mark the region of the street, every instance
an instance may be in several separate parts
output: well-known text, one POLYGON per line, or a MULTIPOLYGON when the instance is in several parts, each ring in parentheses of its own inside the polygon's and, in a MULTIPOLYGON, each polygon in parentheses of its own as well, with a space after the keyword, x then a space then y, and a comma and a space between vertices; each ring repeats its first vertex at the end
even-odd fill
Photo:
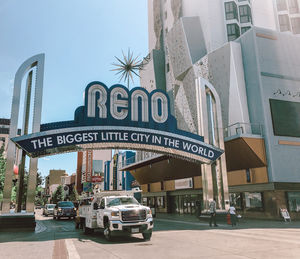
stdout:
POLYGON ((189 219, 185 221, 179 218, 159 217, 155 219, 155 227, 151 241, 145 242, 141 234, 130 237, 115 237, 112 242, 107 242, 100 230, 90 235, 83 234, 81 230, 76 230, 73 221, 65 219, 59 220, 54 220, 50 217, 43 217, 40 210, 36 210, 37 225, 35 233, 29 232, 0 232, 0 258, 51 258, 59 259, 70 258, 74 259, 83 258, 172 258, 228 258, 232 259, 239 258, 299 258, 300 250, 300 228, 297 222, 286 223, 282 222, 276 222, 242 223, 234 229, 224 223, 214 228, 210 228, 207 223, 189 219))

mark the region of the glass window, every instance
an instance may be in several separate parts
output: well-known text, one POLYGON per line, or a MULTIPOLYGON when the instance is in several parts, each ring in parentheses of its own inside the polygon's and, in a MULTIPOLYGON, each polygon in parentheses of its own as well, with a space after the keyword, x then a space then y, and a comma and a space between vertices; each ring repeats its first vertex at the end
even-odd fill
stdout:
POLYGON ((252 22, 251 15, 251 10, 249 6, 250 5, 244 5, 239 7, 240 17, 240 22, 243 23, 250 23, 252 22))
POLYGON ((291 18, 291 20, 292 30, 294 34, 300 34, 300 17, 296 17, 298 18, 291 18))
POLYGON ((74 204, 72 202, 66 201, 62 201, 64 202, 58 202, 57 206, 58 204, 58 207, 74 207, 74 204))
POLYGON ((238 25, 236 24, 227 24, 227 29, 228 41, 231 41, 237 39, 240 35, 240 30, 238 25))
POLYGON ((160 197, 156 197, 156 200, 157 208, 165 208, 165 206, 164 197, 162 196, 160 197))
POLYGON ((290 26, 289 19, 288 15, 280 15, 278 16, 279 20, 280 30, 282 32, 286 31, 290 31, 290 26))
POLYGON ((120 197, 116 198, 107 198, 107 207, 122 205, 135 204, 139 204, 135 198, 131 197, 120 197))
POLYGON ((105 208, 105 199, 103 198, 100 203, 100 208, 105 208))
POLYGON ((234 205, 236 209, 242 210, 243 208, 243 198, 242 193, 230 193, 229 199, 230 197, 230 203, 234 205))
POLYGON ((250 169, 246 169, 246 179, 247 183, 251 183, 251 178, 250 169))
POLYGON ((298 13, 299 11, 298 4, 297 0, 288 0, 289 9, 289 13, 291 14, 298 13))
POLYGON ((300 137, 300 103, 298 102, 284 101, 282 100, 270 99, 270 103, 272 119, 274 135, 277 136, 281 136, 300 137))
POLYGON ((289 211, 292 212, 299 212, 300 210, 300 192, 287 192, 288 203, 289 207, 289 211))
POLYGON ((235 2, 226 2, 225 5, 226 20, 237 19, 238 21, 238 17, 237 6, 235 2))
POLYGON ((247 26, 245 27, 241 27, 241 34, 245 33, 247 31, 251 28, 251 26, 247 26))
POLYGON ((277 9, 278 11, 282 11, 287 10, 287 7, 286 0, 277 0, 277 9))
POLYGON ((244 193, 245 197, 245 207, 246 209, 250 209, 263 208, 262 193, 254 192, 246 192, 244 193))

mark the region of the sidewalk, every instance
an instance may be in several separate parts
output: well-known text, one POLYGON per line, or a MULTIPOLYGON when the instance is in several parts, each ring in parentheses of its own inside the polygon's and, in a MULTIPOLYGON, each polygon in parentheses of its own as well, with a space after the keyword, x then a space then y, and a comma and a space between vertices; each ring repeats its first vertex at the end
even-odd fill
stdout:
MULTIPOLYGON (((298 221, 286 222, 282 219, 282 221, 274 220, 251 219, 247 219, 243 218, 238 220, 236 228, 292 228, 299 228, 300 230, 300 222, 298 221)), ((158 220, 163 220, 176 221, 182 223, 191 223, 195 224, 199 223, 199 225, 207 225, 209 228, 209 217, 205 216, 200 218, 198 218, 194 215, 171 214, 163 213, 157 213, 155 219, 158 220)), ((221 228, 225 227, 226 228, 230 227, 231 229, 231 225, 228 225, 225 219, 224 220, 220 220, 216 222, 221 228)))

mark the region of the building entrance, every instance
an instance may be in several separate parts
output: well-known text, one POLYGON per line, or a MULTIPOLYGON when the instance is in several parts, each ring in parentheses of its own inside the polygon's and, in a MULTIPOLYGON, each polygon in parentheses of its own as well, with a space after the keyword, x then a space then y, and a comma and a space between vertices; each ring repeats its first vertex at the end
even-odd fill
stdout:
POLYGON ((198 194, 188 194, 184 195, 170 196, 169 202, 171 203, 169 205, 171 209, 170 211, 171 213, 184 214, 196 215, 196 214, 198 210, 198 206, 201 206, 202 202, 202 195, 198 194))

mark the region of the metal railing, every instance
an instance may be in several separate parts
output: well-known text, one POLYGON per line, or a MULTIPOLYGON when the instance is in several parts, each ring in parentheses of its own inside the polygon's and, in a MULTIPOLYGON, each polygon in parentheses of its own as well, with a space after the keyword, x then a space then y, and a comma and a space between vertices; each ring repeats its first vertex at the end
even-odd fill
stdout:
POLYGON ((261 124, 255 123, 245 123, 240 122, 227 126, 229 127, 224 128, 224 138, 243 134, 258 135, 262 136, 263 135, 262 126, 261 124))

